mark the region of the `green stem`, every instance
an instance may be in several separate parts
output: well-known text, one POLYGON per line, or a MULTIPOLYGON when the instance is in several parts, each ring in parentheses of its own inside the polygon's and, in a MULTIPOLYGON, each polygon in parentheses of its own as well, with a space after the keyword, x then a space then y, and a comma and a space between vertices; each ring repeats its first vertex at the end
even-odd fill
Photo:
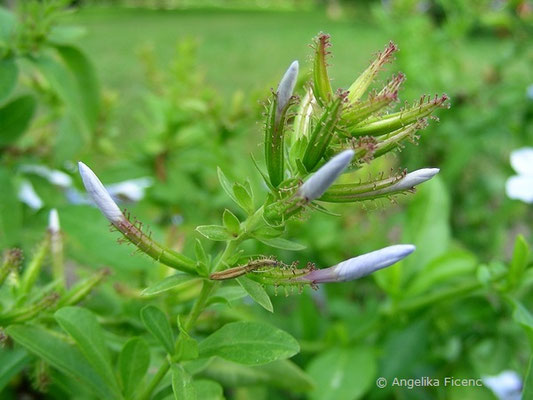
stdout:
POLYGON ((148 400, 151 396, 152 393, 156 388, 169 370, 170 368, 170 361, 166 359, 163 365, 162 365, 149 383, 141 394, 136 400, 148 400))
MULTIPOLYGON (((200 294, 193 306, 183 327, 186 332, 192 329, 197 319, 200 314, 205 308, 208 299, 213 289, 217 286, 217 282, 206 280, 203 284, 200 294)), ((182 336, 181 334, 178 342, 182 336)))
POLYGON ((40 245, 24 273, 21 280, 20 292, 23 294, 29 293, 38 277, 40 271, 49 247, 49 237, 42 241, 40 245))

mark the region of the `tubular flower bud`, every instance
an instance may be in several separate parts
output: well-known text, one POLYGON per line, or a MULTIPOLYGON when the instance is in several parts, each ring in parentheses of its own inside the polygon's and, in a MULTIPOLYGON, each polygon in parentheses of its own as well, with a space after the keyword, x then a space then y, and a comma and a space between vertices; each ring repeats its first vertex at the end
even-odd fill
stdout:
POLYGON ((434 177, 440 170, 437 168, 424 168, 407 174, 399 178, 393 177, 381 180, 359 184, 344 184, 334 185, 328 190, 324 194, 319 200, 329 202, 353 202, 373 199, 394 194, 412 189, 416 186, 434 177))
POLYGON ((53 273, 54 278, 63 284, 64 280, 63 248, 63 244, 62 239, 60 228, 60 223, 58 213, 56 209, 52 209, 49 214, 48 232, 50 237, 50 251, 52 259, 52 263, 53 273))
POLYGON ((399 87, 405 79, 405 74, 399 73, 391 79, 391 81, 377 94, 370 95, 368 100, 356 103, 343 109, 342 120, 347 126, 353 126, 363 121, 375 113, 381 110, 397 100, 399 87))
POLYGON ((50 211, 49 215, 48 230, 51 234, 56 234, 60 232, 60 224, 57 209, 56 210, 55 208, 50 211))
POLYGON ((286 108, 293 93, 294 88, 296 84, 299 69, 299 65, 298 61, 294 61, 289 67, 285 73, 279 84, 277 91, 277 115, 281 114, 282 110, 286 108))
POLYGON ((314 129, 309 139, 302 162, 307 171, 312 171, 324 155, 334 135, 334 132, 342 110, 342 103, 344 99, 344 95, 339 95, 324 112, 314 129))
POLYGON ((411 254, 415 250, 415 246, 410 244, 394 245, 349 259, 329 268, 321 269, 315 269, 303 276, 296 278, 296 281, 302 282, 317 283, 344 282, 361 278, 374 272, 392 265, 411 254))
POLYGON ((350 163, 354 155, 354 150, 346 150, 332 158, 307 180, 299 189, 298 194, 307 201, 312 201, 320 197, 332 184, 350 163))
POLYGON ((383 52, 379 53, 376 59, 372 63, 356 80, 350 87, 349 89, 348 101, 352 104, 361 98, 380 70, 382 66, 391 60, 392 56, 399 48, 392 42, 389 43, 383 52))
POLYGON ((118 227, 122 222, 127 220, 117 205, 113 200, 101 182, 91 169, 81 161, 78 164, 80 174, 84 185, 91 199, 104 215, 114 226, 118 227))
POLYGON ((284 169, 285 165, 284 156, 284 131, 285 117, 296 81, 298 72, 298 62, 294 61, 288 69, 280 82, 276 95, 275 94, 269 106, 265 130, 265 160, 271 184, 276 187, 283 181, 285 176, 284 169))
POLYGON ((187 257, 179 253, 165 247, 153 240, 150 236, 145 234, 140 227, 141 223, 135 224, 131 223, 121 211, 101 182, 91 169, 83 163, 79 161, 79 170, 85 187, 90 197, 107 219, 132 243, 145 253, 154 259, 170 267, 190 273, 195 273, 194 262, 187 257))
POLYGON ((327 104, 333 95, 333 92, 327 70, 326 56, 330 53, 326 50, 330 45, 330 36, 321 32, 315 40, 315 51, 313 69, 313 89, 315 97, 318 103, 323 106, 327 104))
POLYGON ((374 136, 383 135, 414 123, 430 115, 437 108, 445 106, 445 103, 448 98, 444 93, 441 97, 437 97, 424 103, 425 97, 422 97, 418 105, 402 111, 385 115, 386 116, 366 120, 357 125, 348 128, 347 130, 350 136, 364 136, 362 135, 374 136))

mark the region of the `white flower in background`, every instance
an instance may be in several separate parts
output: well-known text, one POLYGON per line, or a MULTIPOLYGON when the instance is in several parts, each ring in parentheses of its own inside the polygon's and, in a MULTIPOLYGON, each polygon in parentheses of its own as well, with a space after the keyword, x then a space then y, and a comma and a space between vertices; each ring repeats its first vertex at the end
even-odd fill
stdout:
POLYGON ((52 184, 64 188, 69 188, 72 184, 72 178, 67 174, 59 170, 52 170, 45 166, 39 165, 24 165, 20 167, 20 171, 24 173, 28 173, 37 175, 45 179, 52 184))
POLYGON ((482 377, 483 384, 492 391, 499 400, 521 400, 521 394, 523 385, 520 376, 514 371, 510 370, 506 370, 495 376, 486 376, 482 377))
POLYGON ((153 179, 149 177, 143 177, 141 178, 133 179, 120 182, 108 185, 105 187, 114 200, 118 201, 137 202, 143 199, 145 194, 145 190, 150 187, 153 183, 153 179))
POLYGON ((23 180, 19 186, 18 195, 19 200, 27 205, 31 208, 35 210, 40 210, 43 206, 43 201, 36 192, 31 182, 27 180, 23 180))
POLYGON ((507 179, 506 186, 506 193, 509 198, 519 200, 528 203, 533 203, 533 148, 529 147, 525 147, 512 151, 510 158, 511 165, 518 175, 514 175, 507 179))
MULTIPOLYGON (((153 185, 153 179, 149 177, 143 177, 141 178, 133 179, 115 183, 114 184, 106 185, 105 188, 113 200, 118 203, 122 203, 127 202, 132 203, 140 201, 144 198, 146 189, 153 185)), ((69 203, 78 205, 93 204, 87 195, 79 191, 75 188, 68 188, 65 193, 66 196, 69 203)))

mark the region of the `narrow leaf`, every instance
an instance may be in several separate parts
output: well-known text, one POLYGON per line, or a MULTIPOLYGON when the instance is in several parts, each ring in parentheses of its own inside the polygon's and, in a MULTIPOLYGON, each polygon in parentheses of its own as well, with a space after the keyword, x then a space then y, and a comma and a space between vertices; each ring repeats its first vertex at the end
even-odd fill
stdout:
POLYGON ((281 238, 273 238, 257 237, 258 240, 265 244, 269 246, 286 250, 297 251, 302 250, 306 248, 306 246, 298 243, 294 242, 281 238))
POLYGON ((165 348, 169 354, 174 354, 174 336, 170 325, 165 314, 158 308, 152 305, 144 307, 141 311, 141 320, 148 330, 165 348))
POLYGON ((87 360, 100 375, 103 379, 107 381, 111 388, 118 390, 118 385, 114 377, 115 376, 111 365, 111 360, 103 332, 93 313, 86 309, 78 307, 65 307, 55 312, 55 318, 61 327, 73 338, 81 352, 87 360))
POLYGON ((174 364, 171 368, 172 378, 172 387, 174 394, 174 398, 177 400, 196 400, 197 398, 195 387, 193 383, 191 375, 184 370, 182 366, 178 364, 174 364))
POLYGON ((247 365, 259 365, 268 363, 277 360, 289 358, 299 352, 299 344, 291 335, 273 326, 262 323, 241 321, 227 324, 212 334, 201 342, 199 347, 200 355, 204 357, 217 356, 232 361, 247 365))
POLYGON ((14 142, 25 132, 33 116, 36 106, 36 102, 33 96, 29 95, 23 95, 9 102, 0 108, 0 146, 12 144, 14 142))
POLYGON ((258 283, 245 277, 241 277, 236 279, 243 289, 249 294, 252 299, 268 311, 273 312, 273 306, 271 302, 270 298, 266 291, 261 284, 258 283))
POLYGON ((526 241, 522 235, 517 235, 514 246, 513 256, 510 264, 508 277, 510 286, 515 287, 519 285, 522 277, 527 265, 529 254, 529 249, 528 245, 526 241))
POLYGON ((182 273, 178 273, 173 275, 169 276, 162 280, 146 288, 142 291, 141 295, 146 296, 150 296, 162 293, 175 288, 187 282, 189 282, 198 278, 188 274, 182 273))
POLYGON ((230 211, 226 208, 223 214, 223 224, 230 234, 236 237, 239 234, 240 230, 240 222, 238 218, 230 211))
POLYGON ((207 238, 214 241, 225 241, 235 239, 235 237, 229 233, 227 229, 223 226, 215 225, 204 225, 196 227, 196 230, 201 234, 207 238))
POLYGON ((150 360, 150 350, 145 340, 141 338, 133 338, 126 342, 119 356, 118 365, 120 375, 123 387, 123 391, 127 399, 128 398, 132 398, 136 388, 140 385, 148 369, 150 360))
POLYGON ((115 399, 120 396, 111 392, 105 382, 94 370, 77 348, 60 339, 57 335, 42 328, 28 325, 12 325, 6 329, 9 336, 26 349, 48 363, 53 367, 65 374, 80 381, 94 392, 100 399, 115 399))

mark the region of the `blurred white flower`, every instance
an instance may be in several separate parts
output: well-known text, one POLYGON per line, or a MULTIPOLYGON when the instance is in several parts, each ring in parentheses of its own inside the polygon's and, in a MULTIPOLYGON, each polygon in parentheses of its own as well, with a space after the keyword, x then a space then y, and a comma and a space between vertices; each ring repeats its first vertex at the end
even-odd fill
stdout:
POLYGON ((18 195, 19 200, 27 205, 31 208, 35 210, 40 210, 43 206, 43 201, 35 191, 31 182, 27 180, 23 180, 19 186, 18 195))
POLYGON ((522 381, 519 375, 514 371, 510 370, 506 370, 495 376, 485 376, 481 378, 485 386, 491 390, 499 400, 521 400, 522 385, 522 381))
POLYGON ((533 148, 529 147, 525 147, 512 151, 510 158, 511 165, 518 175, 514 175, 507 179, 506 186, 506 193, 509 198, 519 200, 528 203, 533 203, 533 148))
POLYGON ((67 174, 59 170, 52 170, 45 166, 41 165, 24 165, 20 167, 20 171, 25 173, 29 173, 37 175, 45 179, 52 184, 64 188, 69 188, 72 184, 72 178, 67 174))
POLYGON ((120 182, 113 184, 107 185, 106 188, 109 193, 115 201, 137 202, 143 199, 145 194, 145 190, 151 186, 152 186, 153 182, 152 178, 148 177, 143 177, 141 178, 133 179, 120 182))

